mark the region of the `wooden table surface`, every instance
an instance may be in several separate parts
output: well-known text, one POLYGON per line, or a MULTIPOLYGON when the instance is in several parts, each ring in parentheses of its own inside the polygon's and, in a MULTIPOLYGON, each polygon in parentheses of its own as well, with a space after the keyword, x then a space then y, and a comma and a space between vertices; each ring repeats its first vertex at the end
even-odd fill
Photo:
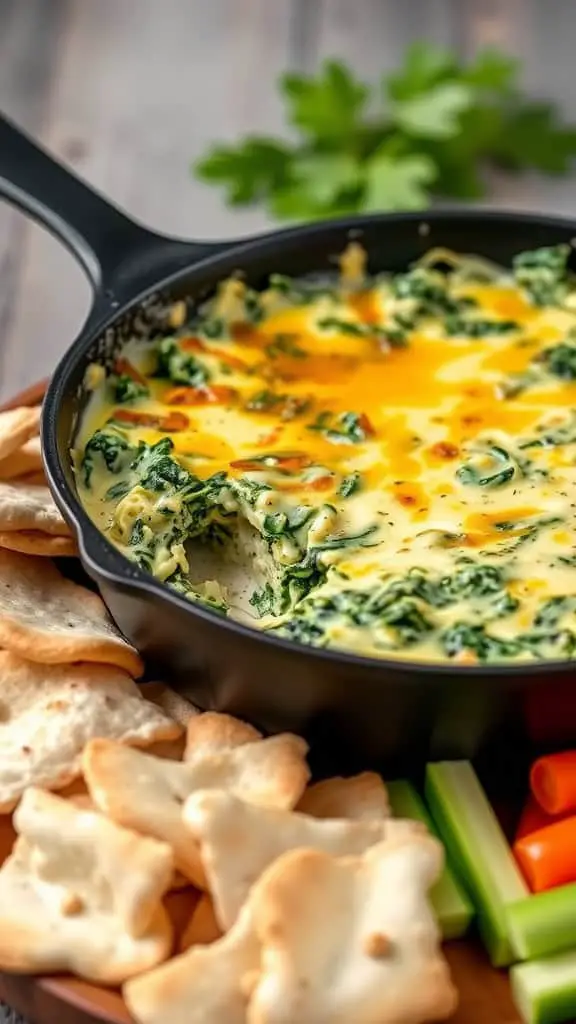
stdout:
MULTIPOLYGON (((576 4, 569 0, 378 0, 17 0, 0 0, 0 106, 90 181, 139 218, 159 230, 206 238, 241 236, 261 229, 266 221, 258 211, 228 213, 217 191, 193 181, 188 168, 213 140, 235 138, 248 131, 277 132, 283 125, 274 82, 285 68, 313 69, 323 56, 344 56, 369 81, 394 66, 405 45, 418 35, 467 53, 482 45, 496 43, 524 58, 528 89, 557 99, 568 111, 576 108, 572 47, 576 28, 576 4)), ((77 332, 88 305, 89 291, 80 269, 51 237, 0 202, 0 400, 48 373, 77 332)), ((521 207, 576 212, 575 180, 543 183, 531 178, 518 183, 496 182, 493 202, 521 207)))

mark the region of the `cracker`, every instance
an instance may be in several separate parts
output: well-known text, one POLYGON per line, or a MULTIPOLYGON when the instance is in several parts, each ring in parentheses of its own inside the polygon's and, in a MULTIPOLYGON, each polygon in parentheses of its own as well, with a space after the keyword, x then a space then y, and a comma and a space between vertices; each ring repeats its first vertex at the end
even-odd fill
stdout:
POLYGON ((0 530, 5 532, 10 531, 33 530, 57 536, 70 536, 70 529, 58 509, 47 486, 43 485, 32 485, 25 483, 0 481, 0 530))
POLYGON ((232 931, 212 945, 197 946, 152 971, 131 980, 124 985, 123 994, 129 1010, 139 1024, 237 1024, 245 1024, 250 989, 255 980, 259 961, 259 946, 253 931, 250 909, 246 908, 232 931))
POLYGON ((40 406, 34 407, 22 407, 0 413, 0 461, 11 455, 24 445, 38 431, 41 412, 40 406))
POLYGON ((219 751, 199 748, 193 761, 178 763, 154 757, 107 740, 95 740, 87 745, 83 758, 83 772, 90 794, 102 812, 119 823, 168 842, 173 847, 177 868, 198 887, 205 888, 205 878, 198 849, 182 819, 182 807, 187 797, 201 789, 229 789, 243 799, 252 803, 283 807, 298 800, 309 776, 305 758, 307 744, 298 737, 286 734, 219 751))
MULTIPOLYGON (((184 759, 188 764, 197 766, 200 772, 208 762, 218 772, 224 771, 221 788, 236 790, 231 782, 226 780, 226 773, 231 769, 233 774, 238 771, 252 779, 251 788, 257 787, 258 797, 251 797, 250 802, 275 807, 293 808, 301 797, 311 775, 305 759, 309 747, 303 739, 292 734, 282 734, 266 738, 252 726, 229 715, 213 712, 207 712, 190 720, 187 727, 187 738, 184 759)), ((200 777, 195 788, 219 788, 212 784, 202 787, 200 777)))
POLYGON ((396 841, 386 841, 371 848, 361 857, 334 859, 325 853, 309 850, 294 851, 277 860, 258 884, 250 902, 255 929, 261 944, 260 972, 248 1007, 247 1024, 327 1024, 416 1024, 450 1017, 457 1004, 457 993, 441 951, 439 931, 427 899, 428 890, 440 874, 444 856, 440 844, 430 836, 407 836, 396 841))
POLYGON ((30 473, 18 478, 18 482, 33 485, 40 485, 47 486, 47 479, 43 471, 30 473))
POLYGON ((218 923, 225 932, 232 926, 253 885, 272 862, 291 849, 304 848, 323 850, 336 856, 358 854, 386 838, 422 832, 423 826, 416 822, 393 819, 377 821, 319 820, 309 816, 280 809, 251 805, 221 789, 193 794, 184 805, 183 818, 199 848, 204 871, 213 900, 218 923))
POLYGON ((343 818, 351 820, 376 820, 390 817, 390 809, 386 788, 380 776, 373 772, 364 772, 348 778, 336 777, 324 780, 308 787, 298 805, 297 810, 317 818, 343 818))
POLYGON ((114 667, 84 663, 62 666, 47 666, 28 661, 6 651, 0 651, 0 812, 5 813, 13 808, 27 786, 33 785, 60 790, 80 774, 82 751, 87 741, 96 736, 110 736, 124 743, 146 745, 160 739, 178 735, 181 728, 155 706, 142 698, 138 687, 128 674, 114 667))
POLYGON ((222 935, 222 930, 217 921, 212 900, 208 893, 203 893, 196 905, 189 921, 180 939, 180 951, 185 951, 195 945, 208 945, 218 940, 222 935))
MULTIPOLYGON (((97 813, 101 813, 87 792, 79 792, 66 797, 75 807, 97 813)), ((169 885, 169 891, 179 891, 190 887, 190 882, 179 872, 174 870, 171 881, 169 885)), ((209 901, 209 897, 204 896, 200 898, 199 903, 204 899, 209 901)), ((191 926, 189 922, 188 928, 191 926)))
POLYGON ((69 971, 93 981, 117 985, 134 974, 151 968, 169 956, 173 931, 161 901, 174 869, 170 847, 116 826, 102 817, 37 788, 28 789, 13 818, 19 836, 12 853, 0 870, 0 969, 21 973, 69 971))
POLYGON ((70 536, 52 536, 48 534, 31 530, 21 530, 23 531, 0 532, 0 548, 6 549, 30 555, 57 557, 73 557, 78 555, 78 549, 75 540, 70 536))
POLYGON ((152 701, 182 726, 186 727, 190 719, 199 715, 198 709, 188 700, 179 693, 164 684, 155 682, 141 684, 142 693, 147 699, 152 701))
POLYGON ((247 743, 254 742, 263 738, 262 733, 250 725, 227 714, 215 712, 206 712, 195 717, 188 725, 185 759, 191 761, 208 753, 234 749, 247 743))
POLYGON ((0 480, 8 480, 42 472, 43 468, 40 437, 33 437, 11 454, 0 460, 0 480))
POLYGON ((44 558, 28 557, 22 554, 0 549, 0 646, 35 661, 47 664, 68 663, 76 661, 98 662, 116 665, 137 677, 143 672, 142 662, 137 652, 120 634, 111 620, 101 599, 94 593, 64 578, 53 563, 44 558))

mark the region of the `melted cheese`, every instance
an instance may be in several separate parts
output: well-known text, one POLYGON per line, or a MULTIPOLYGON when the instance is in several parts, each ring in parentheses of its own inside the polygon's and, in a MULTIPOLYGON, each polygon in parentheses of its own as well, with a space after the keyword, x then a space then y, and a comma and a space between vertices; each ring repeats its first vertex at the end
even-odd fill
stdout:
MULTIPOLYGON (((310 598, 319 599, 320 642, 366 654, 436 660, 454 656, 466 662, 484 656, 463 640, 449 646, 448 632, 463 623, 484 628, 503 658, 553 657, 562 639, 538 640, 538 616, 550 598, 567 598, 566 609, 554 619, 555 635, 576 625, 571 603, 576 593, 576 568, 571 562, 576 534, 576 428, 573 443, 538 445, 539 438, 567 424, 576 400, 576 383, 549 375, 505 398, 502 385, 540 364, 539 356, 576 326, 576 316, 568 305, 537 307, 507 279, 487 284, 454 284, 453 295, 473 300, 472 315, 493 321, 514 320, 514 329, 475 337, 446 332, 442 316, 421 316, 404 346, 393 347, 368 330, 408 307, 393 294, 389 280, 357 290, 364 263, 354 251, 343 264, 343 287, 337 296, 320 295, 305 304, 265 303, 271 310, 257 326, 236 321, 245 288, 237 281, 220 289, 215 311, 235 314, 226 337, 193 345, 184 326, 178 330, 179 343, 202 363, 208 376, 204 390, 189 391, 185 405, 175 389, 184 385, 145 373, 150 394, 121 407, 149 418, 144 424, 117 424, 131 445, 172 437, 177 462, 202 481, 226 473, 218 523, 232 531, 233 541, 225 546, 226 562, 243 566, 242 582, 230 583, 230 571, 214 558, 214 578, 224 582, 229 613, 263 628, 287 627, 310 598), (420 633, 394 623, 394 615, 340 610, 344 593, 355 592, 359 609, 368 609, 370 595, 421 570, 436 587, 463 568, 479 565, 496 568, 501 578, 499 614, 489 593, 463 593, 461 598, 433 603, 399 590, 401 599, 415 602, 428 624, 420 633), (298 566, 314 551, 318 570, 311 588, 298 591, 281 613, 263 611, 260 620, 247 600, 255 588, 276 587, 285 567, 298 566), (303 507, 311 510, 307 525, 286 531, 279 527, 303 507), (532 646, 506 650, 523 633, 537 634, 532 646), (180 416, 177 429, 154 426, 154 417, 180 416), (253 502, 243 499, 238 482, 258 493, 253 502), (246 522, 242 533, 232 524, 238 515, 246 522), (508 477, 496 486, 491 482, 500 470, 508 477)), ((88 481, 78 472, 81 500, 96 523, 129 558, 133 525, 139 518, 154 537, 167 517, 181 510, 137 483, 120 499, 106 495, 122 474, 109 473, 100 461, 88 481)), ((192 576, 198 597, 215 592, 212 580, 194 575, 195 560, 183 538, 171 547, 158 542, 150 571, 167 580, 177 569, 192 576)), ((79 461, 89 439, 115 415, 108 391, 90 406, 78 440, 79 461)), ((150 369, 151 349, 130 341, 123 356, 142 372, 150 369)), ((171 323, 181 325, 184 313, 179 303, 171 323)))

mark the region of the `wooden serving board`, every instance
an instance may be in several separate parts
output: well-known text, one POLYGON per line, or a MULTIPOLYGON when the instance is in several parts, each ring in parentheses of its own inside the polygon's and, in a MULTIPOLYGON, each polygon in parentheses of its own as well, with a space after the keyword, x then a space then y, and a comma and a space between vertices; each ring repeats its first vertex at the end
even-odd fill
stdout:
MULTIPOLYGON (((0 998, 23 1015, 30 1024, 129 1024, 132 1020, 118 991, 101 987, 67 976, 28 977, 0 972, 0 998)), ((460 996, 459 1009, 452 1019, 452 1024, 520 1024, 520 1019, 513 1005, 506 973, 492 969, 479 942, 475 938, 448 944, 445 949, 460 996)), ((176 945, 199 896, 193 889, 177 891, 167 897, 166 904, 174 925, 176 945)), ((0 407, 0 411, 18 406, 40 404, 47 382, 40 382, 0 407)), ((4 861, 12 846, 14 835, 10 817, 0 817, 0 863, 4 861)))

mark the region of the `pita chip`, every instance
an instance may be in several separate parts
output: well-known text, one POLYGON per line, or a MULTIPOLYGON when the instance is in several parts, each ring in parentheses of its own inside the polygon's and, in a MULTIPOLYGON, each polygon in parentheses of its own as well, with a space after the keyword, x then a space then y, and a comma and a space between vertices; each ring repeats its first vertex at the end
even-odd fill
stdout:
POLYGON ((43 467, 40 437, 33 437, 11 454, 0 460, 0 480, 8 480, 43 472, 43 467))
POLYGON ((69 971, 95 982, 117 985, 132 975, 152 968, 171 953, 172 929, 161 901, 171 877, 174 864, 169 846, 120 828, 98 814, 75 807, 72 803, 37 788, 28 789, 13 818, 19 836, 12 853, 0 869, 0 968, 11 972, 30 973, 69 971))
POLYGON ((180 948, 182 952, 196 945, 208 945, 218 940, 222 935, 222 930, 217 921, 211 896, 207 893, 203 893, 196 905, 189 921, 180 939, 180 948))
POLYGON ((246 907, 232 932, 210 945, 197 946, 156 969, 131 980, 124 985, 123 994, 129 1010, 139 1024, 216 1024, 245 1024, 247 1006, 252 988, 256 980, 259 962, 259 946, 253 931, 250 908, 246 907))
POLYGON ((110 736, 123 743, 146 746, 158 740, 177 736, 182 729, 157 707, 143 699, 136 684, 125 672, 110 666, 83 663, 61 666, 47 666, 28 661, 6 651, 0 651, 0 813, 6 813, 13 808, 26 788, 32 785, 55 790, 63 788, 81 773, 81 758, 84 745, 95 736, 110 736))
POLYGON ((260 973, 246 1015, 247 1024, 327 1024, 417 1024, 449 1018, 457 1005, 457 993, 441 951, 438 929, 427 899, 428 891, 441 872, 443 860, 442 846, 430 836, 408 835, 372 846, 363 856, 337 859, 321 851, 297 850, 277 860, 262 878, 250 900, 255 930, 261 943, 260 973))
POLYGON ((44 664, 59 664, 80 661, 105 663, 115 665, 138 677, 143 671, 142 662, 137 652, 121 635, 111 620, 101 599, 94 593, 64 578, 52 562, 40 557, 30 557, 11 551, 0 549, 0 647, 44 664))
POLYGON ((70 536, 56 536, 32 530, 23 530, 21 531, 0 532, 0 548, 6 549, 30 555, 54 557, 73 557, 78 555, 78 549, 75 540, 70 536))
POLYGON ((423 826, 418 823, 395 819, 376 821, 318 820, 309 816, 275 808, 249 805, 229 792, 216 790, 197 793, 189 797, 184 807, 183 818, 199 848, 218 923, 224 932, 233 925, 253 885, 272 862, 289 850, 300 848, 323 850, 335 856, 358 854, 386 838, 423 832, 423 826))
POLYGON ((33 407, 22 407, 0 413, 0 462, 19 449, 38 432, 41 410, 39 406, 33 407))
POLYGON ((200 715, 196 707, 179 693, 164 684, 155 682, 141 684, 141 690, 145 698, 152 701, 174 720, 184 727, 186 727, 190 719, 200 715))
POLYGON ((185 759, 191 761, 209 754, 232 750, 247 743, 255 742, 263 738, 262 733, 250 725, 227 714, 215 712, 205 712, 198 715, 188 723, 185 759))
POLYGON ((205 888, 205 878, 198 849, 182 819, 182 806, 190 794, 202 789, 227 789, 250 803, 283 807, 297 802, 310 775, 306 762, 307 744, 301 738, 286 734, 243 744, 238 747, 216 751, 212 748, 198 748, 194 759, 183 763, 173 762, 133 750, 107 740, 94 740, 86 746, 83 757, 83 773, 89 791, 97 806, 114 821, 167 842, 173 847, 177 868, 199 888, 205 888))
POLYGON ((31 530, 57 536, 70 536, 70 529, 58 509, 47 486, 24 483, 19 481, 13 482, 0 481, 0 530, 4 532, 12 531, 31 530))
POLYGON ((378 820, 389 817, 391 813, 386 788, 380 776, 372 772, 364 772, 348 778, 336 777, 320 781, 307 788, 297 807, 299 812, 318 818, 342 818, 352 820, 378 820))

